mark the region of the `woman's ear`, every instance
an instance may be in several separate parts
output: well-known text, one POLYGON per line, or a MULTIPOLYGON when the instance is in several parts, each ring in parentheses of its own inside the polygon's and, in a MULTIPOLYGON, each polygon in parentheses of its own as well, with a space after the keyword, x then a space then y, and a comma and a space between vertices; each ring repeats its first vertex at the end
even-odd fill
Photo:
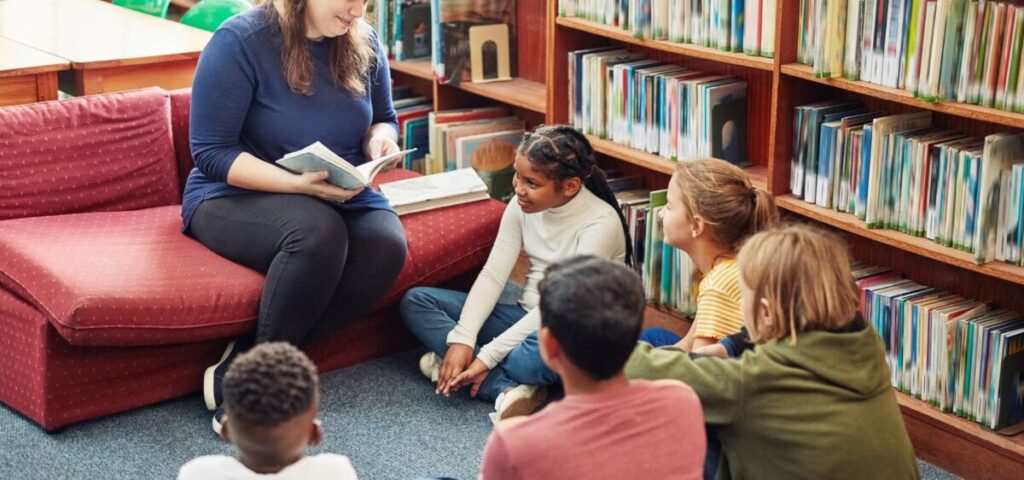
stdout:
POLYGON ((313 428, 311 429, 310 436, 308 444, 311 448, 317 446, 323 442, 324 434, 323 430, 322 423, 318 418, 314 418, 312 424, 313 422, 313 428))
POLYGON ((705 220, 702 216, 698 215, 693 215, 691 222, 691 233, 693 238, 697 238, 701 236, 707 229, 707 224, 705 220))

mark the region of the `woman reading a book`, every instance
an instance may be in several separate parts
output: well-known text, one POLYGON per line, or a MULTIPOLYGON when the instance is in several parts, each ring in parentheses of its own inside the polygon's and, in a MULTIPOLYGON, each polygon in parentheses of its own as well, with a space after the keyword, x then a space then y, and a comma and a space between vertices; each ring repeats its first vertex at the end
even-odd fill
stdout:
POLYGON ((544 365, 539 353, 536 331, 539 327, 538 286, 549 264, 577 255, 588 254, 621 261, 632 256, 625 221, 603 173, 596 165, 592 147, 583 135, 568 126, 542 126, 524 136, 515 156, 514 198, 505 210, 493 248, 483 269, 468 293, 425 287, 414 288, 405 295, 400 305, 403 322, 431 350, 420 359, 421 372, 436 383, 436 392, 446 395, 463 386, 470 386, 470 394, 495 403, 495 419, 530 413, 543 399, 545 390, 539 387, 558 382, 558 376, 544 365), (518 301, 510 304, 498 301, 522 250, 526 252, 530 264, 525 286, 518 301))
POLYGON ((208 369, 204 377, 204 395, 208 408, 215 409, 214 427, 219 429, 220 381, 235 355, 253 342, 284 341, 303 347, 347 322, 368 312, 373 302, 386 293, 404 266, 406 247, 404 229, 384 198, 370 189, 347 190, 326 183, 327 172, 291 173, 273 164, 276 159, 318 141, 354 165, 398 151, 396 116, 391 102, 389 69, 373 32, 363 19, 367 0, 274 0, 229 19, 216 31, 200 57, 192 91, 190 143, 196 166, 188 177, 183 200, 183 231, 224 257, 266 274, 255 336, 231 343, 220 362, 208 369))

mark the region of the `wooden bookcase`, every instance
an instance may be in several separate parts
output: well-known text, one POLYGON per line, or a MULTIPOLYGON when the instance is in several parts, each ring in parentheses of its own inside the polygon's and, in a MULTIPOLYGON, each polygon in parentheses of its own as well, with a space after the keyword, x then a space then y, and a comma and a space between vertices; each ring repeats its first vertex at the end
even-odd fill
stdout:
MULTIPOLYGON (((875 110, 896 113, 921 110, 932 110, 935 124, 977 136, 1024 127, 1024 115, 954 102, 926 103, 903 91, 859 81, 814 78, 809 67, 796 63, 799 0, 778 0, 775 58, 754 57, 691 45, 639 39, 618 28, 577 18, 558 18, 556 0, 519 0, 517 7, 517 79, 507 83, 449 86, 437 85, 430 74, 428 62, 392 62, 393 75, 399 83, 412 83, 417 90, 433 97, 436 110, 498 102, 505 103, 530 124, 568 122, 568 52, 596 46, 615 45, 656 58, 708 72, 738 76, 748 81, 748 149, 752 166, 747 171, 757 185, 773 193, 781 209, 793 220, 809 222, 841 232, 847 240, 856 259, 897 269, 907 278, 972 298, 993 301, 1008 308, 1024 312, 1024 268, 999 262, 976 265, 971 255, 923 239, 889 230, 869 229, 852 215, 821 208, 789 195, 790 160, 793 147, 793 107, 825 99, 856 99, 875 110)), ((1024 434, 1008 437, 997 434, 973 422, 944 413, 912 397, 895 392, 918 457, 964 478, 1024 478, 1024 434)), ((643 174, 650 188, 665 188, 674 167, 672 161, 592 136, 591 141, 603 160, 628 174, 643 174)))

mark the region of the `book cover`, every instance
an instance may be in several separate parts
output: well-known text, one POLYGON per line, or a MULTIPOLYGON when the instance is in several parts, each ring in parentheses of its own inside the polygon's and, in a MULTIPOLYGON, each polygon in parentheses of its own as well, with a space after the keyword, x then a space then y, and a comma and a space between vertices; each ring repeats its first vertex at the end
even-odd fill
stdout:
POLYGON ((432 52, 435 74, 439 83, 455 85, 464 81, 471 81, 471 65, 469 41, 469 28, 479 25, 504 24, 508 25, 510 54, 511 76, 515 76, 515 60, 516 4, 514 0, 433 0, 436 6, 433 12, 435 25, 431 32, 435 51, 432 52))
POLYGON ((514 194, 512 183, 515 172, 513 167, 517 146, 522 140, 525 131, 521 129, 487 133, 459 138, 456 145, 457 157, 457 163, 460 168, 471 166, 487 186, 490 197, 508 202, 514 194))
POLYGON ((978 213, 977 227, 974 231, 975 262, 981 264, 991 259, 994 254, 1000 197, 1007 194, 1000 191, 1000 179, 1003 174, 1008 175, 1012 170, 1014 164, 1024 163, 1024 134, 1000 134, 987 135, 982 160, 978 198, 981 203, 978 213))

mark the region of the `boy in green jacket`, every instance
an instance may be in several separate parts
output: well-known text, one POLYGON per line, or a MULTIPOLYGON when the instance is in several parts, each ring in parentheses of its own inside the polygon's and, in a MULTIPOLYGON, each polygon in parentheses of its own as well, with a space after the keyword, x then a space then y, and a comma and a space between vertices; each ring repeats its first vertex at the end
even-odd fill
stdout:
POLYGON ((640 342, 624 369, 629 379, 678 379, 692 386, 702 401, 706 424, 715 431, 722 446, 722 457, 716 473, 716 479, 757 479, 804 478, 827 479, 919 479, 915 457, 890 385, 883 344, 875 330, 857 315, 859 296, 850 271, 848 255, 838 236, 806 226, 790 226, 757 234, 748 240, 738 255, 743 321, 757 347, 736 359, 709 357, 691 359, 688 353, 674 348, 655 348, 640 342))

